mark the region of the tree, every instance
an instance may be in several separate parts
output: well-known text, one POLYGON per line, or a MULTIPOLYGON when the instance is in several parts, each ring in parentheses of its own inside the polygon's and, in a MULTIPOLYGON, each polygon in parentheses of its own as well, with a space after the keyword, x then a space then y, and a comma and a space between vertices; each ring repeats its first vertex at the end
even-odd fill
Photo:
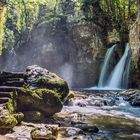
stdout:
POLYGON ((129 32, 131 24, 132 24, 136 17, 136 6, 134 1, 130 0, 83 0, 83 7, 84 11, 86 14, 86 18, 90 20, 92 22, 98 25, 104 25, 104 28, 107 28, 107 31, 114 29, 116 29, 119 34, 120 40, 120 42, 124 42, 128 41, 129 37, 129 32), (101 22, 99 17, 105 18, 103 20, 107 22, 101 22), (100 13, 98 12, 99 10, 100 8, 100 13), (107 26, 108 24, 106 23, 109 23, 109 26, 107 26), (98 11, 97 9, 98 6, 98 11), (103 15, 100 15, 101 14, 103 15))
POLYGON ((6 0, 1 0, 0 3, 0 53, 1 55, 3 41, 4 32, 5 18, 6 9, 5 4, 6 6, 7 2, 6 0))
POLYGON ((9 2, 7 6, 7 10, 5 14, 6 24, 5 22, 5 27, 2 27, 5 33, 4 32, 4 37, 2 37, 1 42, 3 42, 3 47, 6 48, 7 48, 12 51, 13 50, 19 47, 25 45, 26 47, 26 44, 29 40, 32 29, 42 21, 40 18, 43 18, 44 21, 48 21, 54 17, 59 13, 59 6, 60 0, 9 0, 9 2), (42 9, 44 10, 44 12, 46 8, 47 10, 44 16, 41 15, 40 17, 41 7, 46 7, 42 9), (46 19, 44 19, 45 16, 46 19))

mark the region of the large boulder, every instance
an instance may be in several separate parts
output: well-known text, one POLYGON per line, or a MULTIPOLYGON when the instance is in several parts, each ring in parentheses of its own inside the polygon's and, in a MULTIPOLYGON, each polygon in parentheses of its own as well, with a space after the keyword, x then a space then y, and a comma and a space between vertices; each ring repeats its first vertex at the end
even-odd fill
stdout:
MULTIPOLYGON (((57 74, 52 73, 46 69, 40 67, 36 65, 31 66, 27 67, 25 75, 25 86, 18 90, 14 97, 15 97, 16 103, 16 110, 19 111, 24 112, 26 119, 28 113, 25 113, 32 111, 32 115, 34 111, 35 113, 34 115, 36 116, 36 112, 39 111, 41 115, 42 113, 46 116, 51 116, 56 113, 61 111, 63 104, 63 102, 65 98, 68 94, 69 93, 69 89, 67 83, 62 79, 56 75, 57 74)), ((42 119, 42 114, 41 117, 42 119)))
POLYGON ((65 81, 55 74, 51 72, 46 69, 40 67, 36 65, 32 65, 34 66, 28 66, 26 70, 26 81, 28 85, 33 87, 36 88, 46 88, 54 91, 58 93, 59 93, 60 97, 61 101, 62 100, 68 95, 69 91, 69 89, 66 81, 65 81))
POLYGON ((8 124, 12 127, 18 123, 22 122, 22 120, 24 116, 26 120, 31 121, 43 121, 46 117, 47 116, 51 116, 58 112, 60 112, 63 106, 63 103, 65 98, 69 92, 69 89, 67 83, 62 79, 55 74, 50 72, 46 69, 40 67, 36 65, 32 66, 29 66, 26 71, 24 74, 24 72, 20 73, 14 72, 1 72, 0 75, 0 104, 1 106, 6 104, 6 111, 4 111, 4 108, 0 109, 0 124, 1 124, 0 128, 8 127, 9 128, 8 124), (2 114, 1 118, 1 111, 6 112, 8 112, 6 114, 2 114), (9 115, 13 117, 13 119, 8 119, 9 115), (18 113, 20 114, 14 114, 18 112, 22 112, 24 114, 18 113), (6 118, 5 118, 2 116, 6 116, 6 118), (28 116, 32 116, 32 118, 30 117, 28 116))

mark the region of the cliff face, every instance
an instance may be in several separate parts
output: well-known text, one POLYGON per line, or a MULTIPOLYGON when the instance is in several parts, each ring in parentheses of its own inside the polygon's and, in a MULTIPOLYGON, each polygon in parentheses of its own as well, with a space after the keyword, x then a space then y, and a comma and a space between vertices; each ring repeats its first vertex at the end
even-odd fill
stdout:
POLYGON ((70 33, 73 44, 71 47, 75 49, 75 53, 76 53, 75 57, 72 61, 74 67, 73 68, 73 85, 77 87, 78 86, 85 87, 97 85, 98 79, 100 72, 100 68, 103 61, 106 50, 103 42, 103 38, 99 35, 101 35, 100 29, 97 29, 98 27, 99 26, 93 27, 89 24, 81 24, 79 25, 73 26, 73 27, 70 31, 70 33))
POLYGON ((132 51, 132 65, 131 72, 132 86, 139 87, 140 89, 140 0, 138 0, 138 16, 136 21, 132 27, 130 31, 130 43, 132 51))

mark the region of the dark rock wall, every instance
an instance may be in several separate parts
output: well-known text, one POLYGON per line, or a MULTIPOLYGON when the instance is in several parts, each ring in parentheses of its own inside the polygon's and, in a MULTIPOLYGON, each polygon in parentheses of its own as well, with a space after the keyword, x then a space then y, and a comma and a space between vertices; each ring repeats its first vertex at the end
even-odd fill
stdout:
POLYGON ((130 78, 131 82, 131 86, 134 87, 139 87, 140 89, 140 0, 138 0, 138 16, 136 21, 131 28, 130 33, 130 43, 132 51, 132 56, 131 71, 131 76, 130 78))

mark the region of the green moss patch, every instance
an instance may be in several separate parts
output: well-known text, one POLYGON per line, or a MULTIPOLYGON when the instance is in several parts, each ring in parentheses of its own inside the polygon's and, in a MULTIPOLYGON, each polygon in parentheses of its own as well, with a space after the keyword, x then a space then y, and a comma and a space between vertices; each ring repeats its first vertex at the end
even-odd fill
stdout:
POLYGON ((17 106, 17 112, 34 111, 38 111, 44 114, 45 115, 52 115, 57 112, 60 112, 62 108, 62 103, 60 99, 60 94, 54 91, 47 89, 36 89, 34 90, 22 88, 20 92, 19 91, 16 98, 17 106))
POLYGON ((56 78, 58 77, 54 75, 55 78, 53 79, 48 79, 42 76, 40 76, 37 80, 37 82, 40 88, 46 88, 54 91, 58 93, 59 93, 60 97, 61 100, 62 98, 62 100, 66 97, 69 92, 69 89, 67 83, 59 78, 56 78))
POLYGON ((61 96, 61 94, 55 91, 48 89, 44 89, 46 88, 42 89, 41 88, 39 89, 32 90, 28 88, 29 89, 22 88, 21 91, 22 92, 18 94, 23 94, 31 96, 36 98, 41 99, 43 98, 43 95, 47 94, 51 94, 55 96, 56 97, 60 98, 61 96))
POLYGON ((0 119, 0 129, 11 129, 15 126, 16 126, 18 122, 17 121, 14 116, 13 118, 13 115, 4 115, 2 116, 1 114, 0 119))

